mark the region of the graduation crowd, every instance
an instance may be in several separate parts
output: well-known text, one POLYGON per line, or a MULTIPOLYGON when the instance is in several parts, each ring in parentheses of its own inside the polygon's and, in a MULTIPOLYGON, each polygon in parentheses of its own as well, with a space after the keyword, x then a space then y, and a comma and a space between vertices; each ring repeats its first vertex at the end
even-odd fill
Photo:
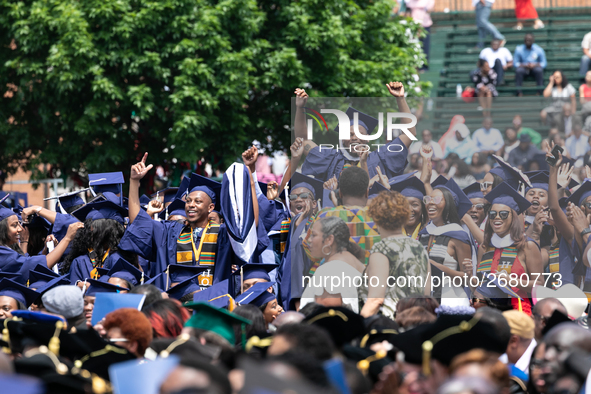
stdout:
MULTIPOLYGON (((142 179, 152 170, 147 153, 130 169, 128 196, 123 196, 123 173, 89 174, 89 188, 57 197, 56 209, 0 205, 0 393, 238 393, 433 394, 590 393, 591 339, 587 318, 591 284, 590 258, 591 180, 575 183, 570 165, 550 146, 546 155, 550 170, 524 173, 498 156, 483 180, 461 189, 453 179, 433 178, 432 149, 423 144, 421 172, 407 172, 408 153, 416 132, 414 126, 372 152, 356 132, 371 134, 379 121, 350 107, 350 139, 339 141, 337 148, 326 149, 307 138, 305 107, 309 95, 298 88, 291 159, 280 184, 257 182, 258 149, 253 146, 242 152, 242 162, 229 166, 220 182, 195 174, 182 179, 180 187, 140 196, 142 179)), ((411 113, 401 82, 386 84, 401 113, 411 113)))

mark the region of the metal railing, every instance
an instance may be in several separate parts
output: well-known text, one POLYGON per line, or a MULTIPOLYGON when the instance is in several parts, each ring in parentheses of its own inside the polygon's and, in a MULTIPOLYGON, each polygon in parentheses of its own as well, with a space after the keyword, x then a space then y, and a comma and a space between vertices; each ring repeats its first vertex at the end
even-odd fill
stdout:
MULTIPOLYGON (((591 0, 532 0, 533 4, 536 9, 566 8, 591 7, 591 0)), ((475 8, 472 5, 472 0, 436 0, 433 12, 446 12, 471 11, 475 8)), ((494 10, 509 10, 515 8, 515 0, 495 0, 493 7, 494 10)))

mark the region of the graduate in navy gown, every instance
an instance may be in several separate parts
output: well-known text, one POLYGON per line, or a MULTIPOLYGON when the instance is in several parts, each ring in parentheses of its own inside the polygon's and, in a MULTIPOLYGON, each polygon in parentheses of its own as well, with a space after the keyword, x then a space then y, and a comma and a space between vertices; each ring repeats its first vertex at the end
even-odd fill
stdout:
MULTIPOLYGON (((296 96, 295 137, 305 139, 304 152, 306 158, 302 168, 302 173, 323 181, 327 181, 334 177, 339 178, 342 171, 347 165, 359 165, 363 167, 367 166, 370 179, 377 174, 377 166, 389 178, 402 174, 407 164, 408 148, 413 141, 409 136, 403 133, 398 137, 389 142, 362 158, 360 153, 356 151, 355 146, 373 142, 362 140, 355 135, 353 123, 353 113, 357 111, 350 107, 347 113, 351 122, 350 126, 351 139, 339 141, 339 146, 344 149, 330 149, 323 146, 321 152, 319 146, 314 142, 308 139, 304 109, 308 96, 304 90, 296 88, 296 96)), ((391 95, 397 98, 399 112, 412 113, 405 99, 405 92, 403 84, 399 82, 390 82, 387 86, 391 95)), ((359 111, 359 133, 370 135, 378 124, 378 120, 359 111)), ((414 127, 407 129, 416 136, 416 129, 414 127)), ((399 123, 410 123, 409 119, 401 119, 399 123)))
POLYGON ((170 221, 154 221, 140 208, 139 197, 139 182, 153 166, 145 164, 147 157, 147 152, 141 161, 132 167, 130 179, 129 206, 129 226, 119 245, 121 249, 132 252, 154 263, 147 276, 154 277, 166 270, 170 264, 194 265, 211 267, 214 284, 230 277, 232 272, 232 265, 242 265, 250 260, 258 246, 257 242, 256 225, 258 221, 258 210, 254 182, 246 166, 235 164, 229 168, 224 177, 224 182, 219 189, 209 181, 211 187, 197 185, 203 183, 203 177, 192 176, 185 199, 185 212, 186 222, 170 221), (227 222, 219 225, 209 220, 209 215, 221 197, 222 213, 227 222), (234 189, 239 185, 242 189, 242 195, 238 196, 234 189), (233 212, 242 212, 241 220, 236 219, 233 212))
POLYGON ((58 263, 64 252, 74 237, 78 229, 83 227, 83 223, 75 223, 70 225, 65 236, 61 242, 56 246, 54 250, 46 255, 29 256, 27 253, 28 241, 28 235, 23 228, 18 216, 11 210, 0 206, 0 270, 7 272, 18 273, 21 275, 14 280, 24 285, 27 281, 29 271, 34 269, 38 263, 46 267, 51 268, 58 263))

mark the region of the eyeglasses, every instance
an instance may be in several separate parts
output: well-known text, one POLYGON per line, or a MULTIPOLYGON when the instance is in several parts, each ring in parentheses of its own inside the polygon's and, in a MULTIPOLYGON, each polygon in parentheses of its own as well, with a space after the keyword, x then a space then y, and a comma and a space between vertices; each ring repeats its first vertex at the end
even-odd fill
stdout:
POLYGON ((129 340, 125 338, 110 338, 107 340, 111 343, 122 342, 129 342, 129 340))
POLYGON ((480 303, 487 304, 487 303, 486 299, 483 299, 474 297, 473 299, 472 297, 472 303, 475 304, 480 303))
POLYGON ((583 206, 587 208, 587 209, 591 209, 591 203, 587 202, 588 203, 583 203, 583 206))
POLYGON ((312 194, 310 193, 302 193, 298 194, 291 194, 289 195, 289 199, 292 201, 296 200, 299 198, 303 199, 307 199, 312 198, 312 194))
POLYGON ((434 197, 428 196, 424 196, 423 199, 424 204, 430 204, 431 202, 437 205, 443 201, 443 196, 438 196, 434 197))
POLYGON ((493 220, 494 219, 498 216, 496 215, 498 214, 502 220, 505 220, 509 217, 510 211, 498 211, 500 212, 494 211, 490 211, 489 214, 489 219, 493 220))
POLYGON ((483 210, 485 206, 485 204, 475 204, 471 206, 473 207, 471 208, 478 210, 483 210))
POLYGON ((530 361, 530 366, 538 368, 542 367, 544 363, 544 360, 542 359, 533 359, 533 357, 530 361))
POLYGON ((481 191, 485 191, 486 190, 493 185, 493 182, 482 182, 481 184, 480 182, 480 187, 481 191))

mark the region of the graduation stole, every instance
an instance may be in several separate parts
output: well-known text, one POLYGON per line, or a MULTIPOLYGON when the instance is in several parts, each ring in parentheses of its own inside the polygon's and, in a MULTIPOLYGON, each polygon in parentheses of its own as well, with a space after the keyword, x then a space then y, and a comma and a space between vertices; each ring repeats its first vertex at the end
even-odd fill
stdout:
POLYGON ((110 249, 107 250, 103 257, 101 261, 97 261, 96 251, 95 253, 94 250, 88 249, 89 254, 89 258, 92 264, 93 268, 91 271, 90 277, 93 279, 98 280, 99 276, 97 268, 102 268, 105 260, 106 260, 109 255, 110 251, 110 249))
POLYGON ((198 247, 195 244, 192 230, 190 226, 186 226, 182 231, 177 241, 177 264, 192 264, 194 260, 199 265, 214 265, 217 248, 217 242, 220 225, 214 223, 210 221, 203 231, 201 237, 198 247))
MULTIPOLYGON (((549 257, 549 263, 547 269, 548 272, 552 274, 559 274, 559 243, 555 244, 557 245, 552 245, 548 251, 549 257)), ((559 282, 552 280, 555 278, 552 278, 549 284, 551 288, 555 289, 559 282)))
POLYGON ((499 248, 489 247, 482 257, 481 261, 478 265, 477 270, 478 273, 495 273, 503 270, 509 275, 511 272, 512 267, 517 257, 518 251, 517 247, 512 246, 504 248, 499 248))
POLYGON ((280 235, 280 252, 282 255, 285 251, 286 242, 288 238, 289 234, 289 230, 291 222, 291 218, 287 218, 289 219, 284 220, 281 222, 280 235))

